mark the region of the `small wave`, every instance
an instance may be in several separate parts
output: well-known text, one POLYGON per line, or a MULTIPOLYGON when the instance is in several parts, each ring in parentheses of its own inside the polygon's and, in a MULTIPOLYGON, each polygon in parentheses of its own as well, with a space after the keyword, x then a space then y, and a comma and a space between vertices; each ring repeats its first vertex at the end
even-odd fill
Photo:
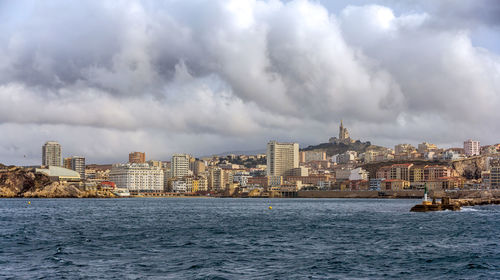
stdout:
POLYGON ((49 256, 46 258, 45 259, 50 261, 54 263, 60 264, 66 266, 74 265, 74 263, 73 262, 69 260, 65 260, 54 255, 55 256, 49 256))
POLYGON ((188 268, 188 270, 197 270, 203 268, 203 266, 198 264, 195 264, 188 268))
POLYGON ((461 212, 476 212, 480 210, 476 209, 475 209, 471 207, 463 207, 461 210, 461 212))
POLYGON ((488 267, 484 265, 480 264, 469 263, 467 266, 467 269, 488 269, 488 267))

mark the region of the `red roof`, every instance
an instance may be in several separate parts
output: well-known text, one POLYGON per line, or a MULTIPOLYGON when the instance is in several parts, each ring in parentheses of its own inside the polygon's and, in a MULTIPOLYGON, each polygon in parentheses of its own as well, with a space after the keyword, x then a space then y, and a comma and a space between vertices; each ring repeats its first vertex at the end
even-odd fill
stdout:
POLYGON ((105 181, 101 182, 101 185, 107 185, 113 187, 111 188, 116 188, 116 184, 114 182, 108 181, 105 181))

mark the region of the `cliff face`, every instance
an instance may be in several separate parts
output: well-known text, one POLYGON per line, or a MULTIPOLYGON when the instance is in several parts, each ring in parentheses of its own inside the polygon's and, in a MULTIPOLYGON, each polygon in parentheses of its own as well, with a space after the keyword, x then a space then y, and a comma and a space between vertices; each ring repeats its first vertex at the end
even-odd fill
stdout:
POLYGON ((51 184, 50 180, 47 175, 40 174, 36 174, 32 172, 25 169, 18 167, 12 166, 10 167, 4 167, 0 169, 0 197, 20 197, 24 193, 29 191, 33 191, 38 189, 42 189, 46 186, 51 184))
POLYGON ((464 177, 468 179, 477 179, 481 178, 481 172, 486 170, 486 157, 475 157, 473 158, 469 158, 465 160, 460 160, 452 162, 451 165, 457 172, 459 174, 464 177))
POLYGON ((71 185, 65 185, 58 182, 54 182, 40 189, 31 190, 23 193, 22 194, 23 197, 27 197, 50 198, 75 198, 94 197, 98 197, 96 193, 92 193, 87 191, 83 191, 75 186, 71 185))
POLYGON ((68 198, 72 197, 76 198, 91 197, 106 197, 95 192, 82 190, 76 186, 57 182, 51 182, 48 176, 41 174, 36 174, 32 171, 19 167, 12 166, 8 167, 0 165, 0 197, 32 197, 55 198, 68 198))

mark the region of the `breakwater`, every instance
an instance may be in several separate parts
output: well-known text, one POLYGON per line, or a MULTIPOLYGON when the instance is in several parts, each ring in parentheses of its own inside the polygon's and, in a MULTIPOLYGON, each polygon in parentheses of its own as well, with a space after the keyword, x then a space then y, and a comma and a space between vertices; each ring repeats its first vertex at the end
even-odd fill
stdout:
POLYGON ((421 198, 423 195, 423 191, 419 190, 390 191, 337 191, 332 190, 328 191, 298 191, 297 196, 299 198, 421 198))
POLYGON ((455 199, 450 199, 450 197, 443 197, 440 202, 433 198, 432 202, 428 201, 424 201, 420 204, 414 206, 409 210, 412 212, 418 212, 441 211, 447 210, 456 211, 460 210, 464 206, 489 205, 495 204, 498 205, 500 204, 500 198, 477 198, 455 199))
MULTIPOLYGON (((331 190, 327 191, 297 191, 297 198, 411 198, 418 199, 422 198, 424 194, 424 190, 399 190, 377 191, 338 191, 331 190)), ((440 191, 429 191, 429 197, 434 197, 438 198, 445 197, 449 197, 452 199, 467 199, 478 198, 482 199, 495 198, 500 198, 500 190, 459 190, 445 191, 440 190, 440 191)))

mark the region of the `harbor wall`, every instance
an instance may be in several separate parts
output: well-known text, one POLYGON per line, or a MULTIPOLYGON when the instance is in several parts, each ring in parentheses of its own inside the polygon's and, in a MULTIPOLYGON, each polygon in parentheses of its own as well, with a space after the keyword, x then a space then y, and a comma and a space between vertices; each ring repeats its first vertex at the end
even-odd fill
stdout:
POLYGON ((333 191, 298 191, 298 198, 421 198, 423 195, 423 191, 419 190, 397 191, 333 191))
MULTIPOLYGON (((410 190, 388 191, 332 191, 300 191, 297 193, 297 197, 302 198, 422 198, 424 194, 424 190, 410 190)), ((429 198, 439 198, 446 196, 453 199, 466 198, 483 198, 487 197, 500 198, 500 190, 461 190, 457 191, 429 191, 429 198)))

